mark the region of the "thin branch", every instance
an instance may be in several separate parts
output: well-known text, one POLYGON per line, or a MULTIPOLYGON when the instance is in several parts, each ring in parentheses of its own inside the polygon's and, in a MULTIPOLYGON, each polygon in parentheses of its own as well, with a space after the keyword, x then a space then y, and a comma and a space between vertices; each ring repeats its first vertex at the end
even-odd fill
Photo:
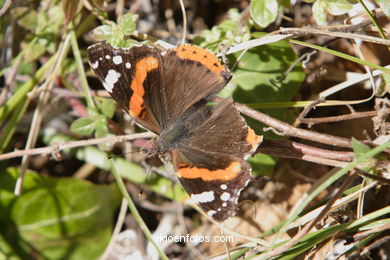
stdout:
POLYGON ((363 7, 370 18, 373 24, 374 24, 382 38, 385 39, 386 39, 386 37, 385 33, 383 29, 379 24, 376 18, 373 13, 369 10, 364 2, 365 1, 359 0, 358 1, 362 7, 363 7))
POLYGON ((11 5, 12 4, 12 0, 6 0, 6 1, 0 11, 0 17, 2 17, 7 11, 11 5))
POLYGON ((365 177, 370 178, 382 184, 383 185, 390 185, 390 179, 376 175, 368 173, 361 169, 357 168, 356 167, 357 174, 365 177))
POLYGON ((286 140, 263 140, 263 141, 255 153, 261 153, 279 157, 299 159, 320 164, 333 166, 336 167, 342 167, 355 158, 355 154, 351 152, 339 151, 335 151, 323 149, 299 143, 286 140))
POLYGON ((12 67, 10 72, 7 76, 7 78, 4 86, 2 90, 1 89, 0 100, 0 106, 2 106, 5 102, 7 94, 12 83, 15 82, 15 78, 19 69, 22 60, 22 56, 18 56, 20 57, 17 57, 13 66, 12 67))
MULTIPOLYGON (((368 20, 357 25, 342 25, 325 27, 317 28, 281 28, 281 29, 268 34, 260 38, 251 40, 238 44, 234 46, 228 50, 227 54, 229 54, 247 49, 254 47, 279 41, 283 39, 287 39, 298 38, 303 36, 312 35, 323 35, 332 37, 336 37, 352 39, 359 39, 363 41, 386 45, 389 46, 390 44, 390 40, 388 40, 377 37, 370 36, 362 34, 352 33, 372 23, 368 20)), ((378 17, 385 14, 383 12, 382 13, 378 13, 378 17)))
MULTIPOLYGON (((336 31, 339 29, 335 28, 332 30, 326 29, 306 28, 308 27, 304 28, 282 28, 278 31, 283 34, 290 34, 294 35, 290 38, 294 38, 309 35, 322 35, 326 36, 343 38, 350 39, 354 39, 354 40, 358 39, 363 41, 370 42, 387 46, 390 45, 390 40, 384 39, 377 37, 370 36, 362 34, 352 33, 348 32, 336 31)), ((278 32, 277 30, 275 33, 278 32)))
MULTIPOLYGON (((33 116, 30 129, 28 135, 26 145, 26 149, 29 149, 35 146, 37 141, 43 117, 43 110, 49 100, 50 95, 50 91, 53 87, 55 76, 57 75, 62 63, 62 61, 68 52, 70 39, 69 37, 65 37, 64 41, 62 42, 56 55, 56 60, 52 70, 49 75, 46 79, 42 87, 44 91, 40 93, 38 101, 38 105, 35 110, 33 116)), ((22 191, 24 176, 30 161, 30 156, 24 155, 21 162, 20 172, 15 184, 14 193, 16 196, 21 195, 22 191)))
POLYGON ((377 248, 382 245, 389 241, 390 239, 390 235, 386 235, 388 236, 385 236, 376 240, 372 243, 367 246, 360 252, 360 256, 363 256, 370 253, 373 249, 377 248))
POLYGON ((326 98, 320 97, 319 98, 311 103, 307 106, 304 107, 304 108, 297 118, 296 118, 294 123, 293 124, 294 127, 298 127, 303 120, 304 120, 307 115, 311 110, 312 109, 317 105, 324 102, 326 98))
MULTIPOLYGON (((337 122, 346 120, 350 120, 376 116, 378 113, 378 111, 367 111, 363 112, 356 112, 348 114, 336 116, 332 116, 320 118, 302 118, 299 122, 306 124, 310 127, 316 124, 326 123, 337 122)), ((390 109, 387 109, 383 112, 387 113, 390 113, 390 109)))
POLYGON ((373 234, 381 232, 388 230, 390 230, 390 223, 386 223, 388 224, 384 224, 377 227, 372 227, 374 228, 364 231, 363 231, 354 235, 353 234, 353 238, 356 242, 357 241, 361 240, 370 235, 373 234))
MULTIPOLYGON (((251 109, 243 104, 235 103, 235 107, 242 113, 269 126, 273 128, 281 135, 290 136, 325 144, 342 147, 348 148, 352 147, 350 139, 338 137, 326 134, 316 132, 304 129, 299 129, 292 126, 258 111, 251 109)), ((217 102, 222 99, 216 98, 217 102)))
POLYGON ((38 148, 25 150, 18 150, 13 152, 7 153, 0 155, 0 161, 9 159, 19 157, 26 155, 54 154, 55 153, 62 150, 67 149, 92 145, 96 145, 102 143, 106 143, 111 142, 113 143, 133 140, 135 139, 150 138, 156 135, 150 132, 145 132, 147 133, 142 133, 125 135, 93 139, 61 143, 45 147, 38 148))
POLYGON ((128 205, 127 201, 123 196, 122 200, 120 210, 114 230, 111 237, 110 241, 103 254, 100 258, 99 260, 107 260, 116 243, 116 241, 120 232, 122 227, 125 220, 126 215, 128 207, 128 205))

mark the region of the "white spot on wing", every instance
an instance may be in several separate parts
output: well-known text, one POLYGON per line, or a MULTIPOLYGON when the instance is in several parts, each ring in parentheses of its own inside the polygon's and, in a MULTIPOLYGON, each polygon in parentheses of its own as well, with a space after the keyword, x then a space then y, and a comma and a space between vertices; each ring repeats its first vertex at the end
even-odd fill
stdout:
POLYGON ((229 194, 231 193, 225 192, 220 196, 221 200, 226 201, 228 201, 229 200, 231 195, 229 194))
POLYGON ((105 57, 106 59, 110 59, 112 57, 110 55, 106 55, 105 57))
POLYGON ((97 69, 99 65, 99 61, 97 59, 95 62, 91 64, 91 65, 93 69, 97 69))
POLYGON ((207 191, 209 192, 205 192, 198 194, 192 194, 191 197, 195 202, 200 203, 210 202, 214 201, 215 198, 214 193, 213 191, 207 191))
POLYGON ((131 64, 128 62, 125 63, 126 68, 130 69, 131 68, 131 64))
POLYGON ((220 184, 220 188, 223 190, 226 190, 227 189, 227 185, 226 184, 222 184, 221 186, 220 184))
POLYGON ((107 83, 103 82, 103 85, 107 92, 108 91, 110 94, 112 91, 112 89, 107 83))
POLYGON ((118 55, 116 56, 114 56, 113 59, 114 64, 116 64, 117 65, 122 63, 122 57, 118 55))
POLYGON ((217 212, 215 210, 211 210, 206 213, 210 216, 212 216, 217 212))
POLYGON ((104 84, 103 85, 107 91, 111 93, 114 87, 114 84, 118 81, 121 74, 112 69, 110 69, 107 74, 104 80, 104 84))
POLYGON ((224 207, 228 206, 227 205, 227 203, 225 202, 221 205, 224 207))

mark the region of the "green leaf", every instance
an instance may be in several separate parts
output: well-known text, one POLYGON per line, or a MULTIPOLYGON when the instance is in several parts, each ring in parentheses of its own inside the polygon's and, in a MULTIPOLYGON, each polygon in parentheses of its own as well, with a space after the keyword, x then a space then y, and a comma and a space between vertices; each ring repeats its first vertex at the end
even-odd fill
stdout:
POLYGON ((18 25, 29 31, 34 32, 36 32, 35 31, 37 27, 38 16, 36 11, 32 9, 25 7, 16 7, 12 9, 11 10, 11 14, 13 17, 16 22, 17 20, 18 25))
POLYGON ((41 40, 39 44, 37 41, 32 41, 32 42, 25 44, 22 45, 25 51, 23 56, 26 61, 26 63, 32 62, 36 60, 44 54, 46 50, 46 46, 44 44, 43 45, 41 40))
POLYGON ((138 15, 134 14, 126 14, 124 15, 119 17, 118 20, 118 25, 123 33, 126 35, 132 35, 136 28, 136 22, 138 18, 138 15))
POLYGON ((114 114, 116 106, 116 103, 111 99, 100 97, 94 97, 95 103, 99 110, 108 118, 112 118, 114 114))
POLYGON ((382 80, 378 86, 377 87, 375 94, 376 97, 383 97, 385 94, 390 92, 390 74, 386 73, 385 73, 381 75, 382 80))
POLYGON ((257 154, 253 157, 249 157, 249 161, 252 167, 252 171, 254 175, 259 176, 268 176, 272 174, 277 161, 272 157, 268 155, 262 154, 257 154))
POLYGON ((370 148, 366 145, 358 141, 357 139, 353 138, 352 139, 352 144, 353 150, 356 155, 357 158, 359 158, 365 154, 370 151, 370 148))
POLYGON ((62 0, 62 7, 65 18, 65 24, 67 25, 75 16, 77 14, 78 8, 80 1, 76 0, 62 0))
POLYGON ((7 251, 7 259, 18 256, 22 259, 24 254, 34 255, 34 259, 96 259, 101 255, 107 245, 111 235, 115 211, 116 211, 120 201, 120 195, 116 187, 112 185, 94 185, 88 182, 77 179, 67 178, 52 178, 44 177, 39 174, 29 171, 25 175, 23 194, 17 197, 10 192, 15 183, 20 169, 14 168, 0 170, 0 227, 0 258, 4 257, 3 253, 7 251))
POLYGON ((290 8, 291 6, 291 1, 289 0, 278 0, 279 8, 280 9, 290 8))
MULTIPOLYGON (((95 118, 95 126, 96 130, 95 135, 96 138, 101 138, 106 137, 113 136, 110 132, 108 128, 107 121, 107 119, 105 115, 100 115, 95 118)), ((114 143, 106 142, 107 143, 102 143, 98 144, 99 149, 106 151, 111 150, 114 143)))
POLYGON ((97 138, 106 137, 109 132, 108 130, 107 123, 107 119, 104 115, 100 115, 95 118, 94 122, 96 130, 96 136, 97 138))
MULTIPOLYGON (((296 93, 305 77, 303 70, 300 64, 295 65, 291 71, 283 78, 285 73, 297 60, 296 54, 286 41, 281 41, 275 43, 256 47, 251 49, 245 53, 238 63, 238 65, 233 71, 233 77, 231 82, 236 85, 231 84, 221 92, 221 97, 232 97, 233 100, 244 103, 279 102, 290 101, 296 93)), ((286 109, 263 109, 262 112, 286 122, 286 109)), ((233 65, 241 54, 240 52, 229 56, 229 63, 233 65)), ((261 132, 263 125, 256 124, 252 126, 259 132, 261 132)))
POLYGON ((250 10, 251 16, 256 23, 260 26, 264 28, 266 27, 276 19, 278 12, 278 4, 277 0, 251 0, 250 5, 250 10))
POLYGON ((317 24, 323 26, 327 24, 326 22, 327 14, 327 0, 317 0, 313 5, 312 10, 314 18, 317 24))
POLYGON ((211 30, 204 30, 201 35, 195 38, 193 42, 195 44, 213 51, 218 51, 222 45, 227 46, 235 45, 235 44, 250 40, 250 29, 248 25, 241 25, 241 15, 237 9, 233 8, 228 11, 228 16, 229 18, 218 25, 213 27, 211 30))
POLYGON ((108 24, 99 26, 94 29, 90 34, 94 40, 99 41, 105 41, 110 40, 114 38, 120 37, 120 32, 119 28, 116 24, 112 23, 108 24))
POLYGON ((82 135, 90 135, 94 132, 95 128, 95 121, 90 117, 85 117, 75 120, 71 125, 71 131, 77 134, 82 135))
POLYGON ((342 15, 346 13, 352 9, 352 4, 345 0, 327 0, 327 11, 331 14, 336 16, 338 15, 342 15))

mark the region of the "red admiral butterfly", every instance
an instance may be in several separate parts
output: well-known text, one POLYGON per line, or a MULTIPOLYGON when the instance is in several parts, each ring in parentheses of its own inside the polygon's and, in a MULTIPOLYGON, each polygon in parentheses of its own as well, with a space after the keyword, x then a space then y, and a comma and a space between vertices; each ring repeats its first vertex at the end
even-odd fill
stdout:
POLYGON ((141 126, 157 134, 150 153, 162 154, 169 152, 178 177, 183 187, 208 215, 219 221, 223 221, 236 213, 237 203, 240 193, 250 180, 250 164, 244 161, 254 152, 262 140, 246 123, 234 106, 232 100, 226 100, 214 106, 206 104, 228 83, 232 76, 211 52, 193 45, 180 45, 163 53, 156 48, 144 45, 131 47, 127 49, 115 48, 106 43, 98 43, 88 48, 88 56, 92 68, 101 80, 105 88, 115 100, 141 126))

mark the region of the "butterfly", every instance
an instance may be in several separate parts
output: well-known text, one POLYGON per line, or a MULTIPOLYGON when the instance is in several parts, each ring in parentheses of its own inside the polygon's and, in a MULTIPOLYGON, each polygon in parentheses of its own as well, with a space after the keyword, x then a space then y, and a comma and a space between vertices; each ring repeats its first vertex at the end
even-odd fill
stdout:
POLYGON ((186 44, 164 51, 152 46, 143 45, 117 49, 104 41, 88 47, 88 57, 93 70, 102 82, 104 87, 116 102, 141 126, 157 134, 148 153, 161 155, 169 153, 179 181, 190 196, 208 215, 218 221, 223 221, 236 214, 238 200, 240 193, 247 185, 251 177, 251 165, 245 160, 255 152, 262 139, 250 128, 234 106, 233 100, 227 99, 215 105, 209 105, 216 94, 226 86, 232 77, 231 73, 220 62, 214 54, 198 46, 186 44))

